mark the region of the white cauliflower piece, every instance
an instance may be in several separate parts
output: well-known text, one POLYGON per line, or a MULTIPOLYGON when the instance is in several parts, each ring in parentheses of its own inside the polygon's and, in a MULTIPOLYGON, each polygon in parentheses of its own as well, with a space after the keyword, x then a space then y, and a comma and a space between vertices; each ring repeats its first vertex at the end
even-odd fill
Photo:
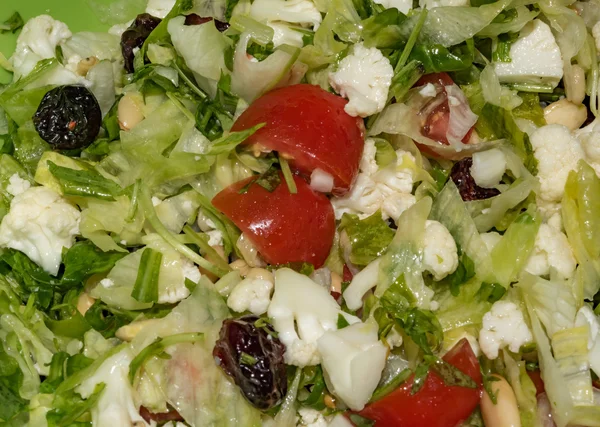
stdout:
POLYGON ((404 14, 406 14, 412 9, 413 5, 412 0, 375 0, 375 3, 380 4, 387 9, 391 8, 395 8, 404 14))
POLYGON ((437 221, 426 220, 426 222, 423 242, 424 246, 423 257, 424 268, 434 276, 434 280, 438 281, 455 271, 458 266, 458 255, 456 243, 448 230, 444 225, 437 221))
POLYGON ((532 335, 525 321, 523 314, 517 305, 511 302, 505 301, 498 301, 493 304, 490 311, 485 314, 483 318, 483 326, 479 335, 479 344, 482 351, 489 359, 493 359, 497 358, 500 349, 506 347, 513 352, 518 352, 521 346, 532 341, 532 335))
POLYGON ((176 1, 177 0, 148 0, 146 8, 146 13, 159 18, 164 19, 174 6, 176 1))
POLYGON ((477 185, 484 188, 491 188, 497 186, 500 182, 506 170, 507 164, 506 157, 503 151, 497 148, 495 148, 488 150, 474 153, 472 157, 472 165, 470 169, 470 172, 477 185))
POLYGON ((92 395, 96 386, 102 382, 106 385, 96 404, 91 410, 93 425, 98 426, 151 426, 139 415, 139 409, 134 402, 134 391, 128 378, 130 364, 133 358, 130 348, 126 348, 110 357, 103 362, 93 375, 87 378, 74 390, 85 399, 92 395))
POLYGON ((70 248, 74 243, 75 237, 79 232, 80 211, 54 191, 45 187, 33 187, 16 196, 12 201, 9 213, 4 217, 0 226, 0 247, 7 247, 21 251, 50 274, 56 276, 60 266, 63 247, 70 248))
POLYGON ((223 235, 221 231, 217 229, 215 224, 209 217, 205 215, 201 207, 198 212, 197 219, 197 223, 200 230, 206 233, 209 237, 209 242, 208 242, 210 246, 217 246, 222 245, 223 241, 223 235))
POLYGON ((563 75, 563 63, 560 50, 549 26, 538 18, 524 26, 518 38, 510 47, 510 54, 511 62, 494 62, 494 69, 501 83, 545 83, 550 84, 554 87, 559 83, 563 75))
POLYGON ((328 427, 328 423, 324 416, 318 411, 314 409, 310 408, 300 408, 298 411, 299 419, 296 427, 328 427))
POLYGON ((495 232, 490 232, 486 233, 481 233, 480 236, 489 251, 491 252, 494 248, 500 241, 502 237, 499 233, 495 232))
POLYGON ((343 197, 333 197, 331 200, 335 213, 336 219, 341 219, 344 213, 358 214, 359 218, 363 219, 375 213, 381 206, 385 199, 378 186, 368 175, 360 173, 356 181, 349 192, 343 197))
POLYGON ((563 278, 568 278, 572 277, 577 264, 571 247, 565 234, 547 224, 542 224, 536 237, 534 249, 526 265, 525 270, 534 275, 545 276, 549 276, 552 268, 563 278))
POLYGON ((589 330, 588 348, 589 352, 589 361, 591 369, 598 375, 600 375, 600 320, 589 306, 585 305, 576 314, 575 327, 588 326, 589 330))
POLYGON ((7 187, 7 192, 14 196, 20 195, 29 189, 31 185, 29 181, 21 178, 16 172, 9 179, 9 184, 7 187))
POLYGON ((250 10, 250 16, 259 21, 264 22, 273 22, 279 21, 306 26, 311 26, 316 30, 322 21, 322 17, 319 11, 315 5, 311 0, 255 0, 252 4, 250 10))
POLYGON ((387 347, 378 338, 378 326, 375 321, 365 323, 357 323, 337 331, 326 332, 318 341, 318 349, 322 356, 322 366, 331 392, 339 398, 350 408, 354 410, 361 410, 370 399, 380 380, 387 357, 387 347))
POLYGON ((570 171, 576 169, 578 161, 584 157, 584 153, 578 141, 565 126, 553 124, 544 126, 535 131, 531 136, 531 143, 534 151, 534 155, 538 162, 538 178, 540 182, 540 192, 537 197, 543 202, 560 202, 564 193, 564 189, 567 178, 570 171))
POLYGON ((234 311, 240 313, 245 311, 249 311, 256 315, 261 315, 265 313, 269 306, 271 293, 274 286, 273 281, 266 278, 257 278, 247 277, 235 286, 228 298, 227 303, 228 307, 234 311))
POLYGON ((396 151, 397 161, 395 165, 390 165, 380 171, 375 159, 376 149, 373 139, 367 139, 360 164, 360 171, 357 180, 348 194, 341 198, 335 197, 331 199, 337 220, 345 213, 357 214, 362 220, 381 209, 384 220, 391 217, 395 222, 404 211, 416 203, 416 198, 411 194, 414 183, 414 170, 409 166, 415 163, 415 159, 412 154, 400 149, 396 151))
POLYGON ((15 81, 31 72, 39 60, 55 57, 56 46, 70 38, 72 34, 68 27, 65 23, 54 19, 48 15, 41 15, 27 21, 22 30, 17 40, 17 45, 11 60, 14 70, 14 79, 15 81))
MULTIPOLYGON (((276 271, 275 276, 275 291, 267 313, 272 320, 274 328, 278 333, 279 338, 286 348, 285 357, 285 363, 301 367, 320 364, 321 357, 317 349, 317 341, 326 331, 336 331, 338 315, 342 312, 338 304, 326 289, 312 281, 309 277, 296 272, 288 268, 283 268, 276 271)), ((359 320, 350 316, 346 316, 347 320, 354 322, 359 320)))
POLYGON ((388 93, 394 73, 393 68, 390 63, 377 48, 367 48, 361 43, 354 45, 353 52, 340 61, 338 69, 329 75, 329 82, 336 92, 349 100, 345 107, 345 111, 352 116, 366 117, 382 111, 387 101, 388 93))

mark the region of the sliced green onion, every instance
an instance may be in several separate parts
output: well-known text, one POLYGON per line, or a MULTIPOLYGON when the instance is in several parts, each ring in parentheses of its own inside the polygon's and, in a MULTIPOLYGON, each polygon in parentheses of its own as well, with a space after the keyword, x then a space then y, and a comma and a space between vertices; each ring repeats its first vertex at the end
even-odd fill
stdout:
POLYGON ((214 260, 215 264, 220 268, 226 270, 230 270, 229 266, 223 257, 218 254, 216 250, 209 245, 207 239, 197 233, 187 224, 183 229, 184 234, 189 237, 192 243, 196 245, 207 255, 214 260))
POLYGON ((227 274, 228 270, 221 269, 205 259, 180 242, 175 235, 168 231, 157 216, 153 205, 149 191, 146 187, 142 187, 142 191, 140 193, 139 202, 141 205, 145 215, 146 219, 158 234, 177 251, 204 269, 214 274, 218 277, 221 277, 227 274))
POLYGON ((297 188, 290 168, 288 163, 286 159, 282 157, 279 157, 280 164, 283 175, 287 185, 288 189, 291 194, 297 194, 297 188))
POLYGON ((160 354, 168 347, 182 343, 194 343, 200 341, 205 335, 201 333, 183 333, 174 335, 163 338, 159 337, 151 344, 146 347, 131 361, 129 371, 129 379, 132 384, 138 370, 143 366, 147 359, 160 354))
POLYGON ((395 68, 395 73, 399 72, 401 68, 405 65, 416 42, 418 37, 427 17, 428 11, 425 7, 421 12, 417 21, 413 29, 405 46, 401 56, 398 61, 395 68))
POLYGON ((162 253, 146 247, 143 251, 135 284, 131 296, 138 301, 148 303, 153 303, 158 302, 158 282, 160 270, 162 262, 162 253))
POLYGON ((138 179, 134 183, 130 199, 130 205, 126 219, 126 222, 131 223, 135 218, 137 213, 138 205, 138 198, 140 189, 141 181, 142 180, 138 179))

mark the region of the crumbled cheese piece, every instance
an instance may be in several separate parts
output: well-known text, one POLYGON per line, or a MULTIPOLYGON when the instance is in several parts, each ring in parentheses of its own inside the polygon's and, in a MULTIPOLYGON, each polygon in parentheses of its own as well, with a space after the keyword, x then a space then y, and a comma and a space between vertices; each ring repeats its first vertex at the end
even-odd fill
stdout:
POLYGON ((453 237, 445 226, 437 221, 427 220, 425 225, 423 261, 425 269, 433 274, 434 280, 438 281, 455 271, 458 266, 458 258, 457 247, 453 237))
POLYGON ((529 259, 525 268, 526 271, 532 274, 540 276, 549 276, 552 268, 563 278, 569 278, 573 276, 577 264, 571 247, 565 234, 551 226, 547 224, 542 224, 536 237, 534 250, 529 259))

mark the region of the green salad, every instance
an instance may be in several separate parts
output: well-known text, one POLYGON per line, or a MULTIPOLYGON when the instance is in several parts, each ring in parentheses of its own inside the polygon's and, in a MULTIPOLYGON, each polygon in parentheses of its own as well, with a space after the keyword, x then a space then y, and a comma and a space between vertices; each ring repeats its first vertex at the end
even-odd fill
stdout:
POLYGON ((599 97, 600 1, 527 0, 91 0, 87 2, 109 31, 71 33, 67 24, 43 14, 24 22, 18 11, 0 18, 0 34, 19 33, 13 56, 0 55, 0 66, 13 74, 12 82, 0 88, 0 426, 339 427, 600 426, 600 146, 599 97))

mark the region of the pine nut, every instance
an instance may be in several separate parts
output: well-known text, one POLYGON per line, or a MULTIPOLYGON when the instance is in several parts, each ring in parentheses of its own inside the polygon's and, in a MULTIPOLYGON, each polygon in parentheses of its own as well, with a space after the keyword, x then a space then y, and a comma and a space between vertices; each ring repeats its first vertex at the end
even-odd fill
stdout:
POLYGON ((568 100, 578 105, 582 103, 585 97, 586 93, 586 83, 585 72, 581 66, 576 64, 572 66, 571 72, 573 77, 571 80, 572 84, 568 93, 568 100))
POLYGON ((118 119, 120 128, 125 131, 130 130, 142 121, 144 117, 141 106, 144 103, 139 94, 127 93, 120 99, 118 107, 118 119))
POLYGON ((79 295, 77 303, 77 309, 79 313, 83 316, 95 302, 95 298, 90 297, 87 293, 83 292, 79 295))
POLYGON ((267 281, 271 283, 274 283, 274 278, 273 274, 269 271, 265 269, 261 268, 254 268, 250 269, 246 276, 246 278, 253 279, 258 279, 267 281))

